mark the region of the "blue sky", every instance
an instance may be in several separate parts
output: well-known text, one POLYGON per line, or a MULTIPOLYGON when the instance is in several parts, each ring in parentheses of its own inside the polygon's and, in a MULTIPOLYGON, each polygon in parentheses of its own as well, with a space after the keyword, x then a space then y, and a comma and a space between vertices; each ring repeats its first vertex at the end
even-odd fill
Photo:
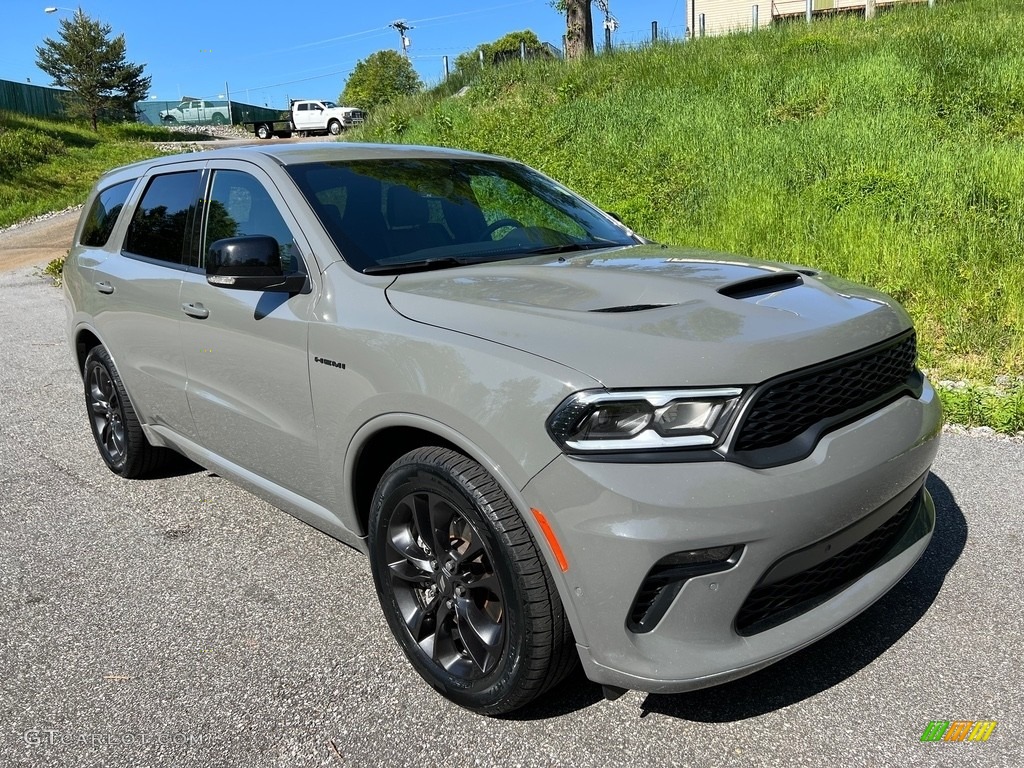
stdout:
MULTIPOLYGON (((173 2, 86 0, 80 5, 85 13, 126 36, 129 61, 146 64, 146 73, 152 77, 151 97, 172 102, 183 96, 217 99, 228 89, 233 100, 284 108, 289 97, 336 99, 356 62, 383 48, 399 48, 399 34, 387 25, 400 18, 415 27, 409 34, 412 61, 424 82, 435 83, 443 77, 443 55, 454 56, 515 30, 531 29, 542 39, 560 47, 565 21, 545 0, 451 0, 444 2, 262 2, 251 0, 177 0, 173 2)), ((69 16, 78 5, 64 1, 69 9, 46 15, 46 0, 0 0, 0 79, 50 86, 50 78, 35 66, 35 48, 46 38, 59 35, 59 18, 69 16)), ((610 9, 621 25, 614 38, 621 43, 648 40, 652 21, 658 21, 662 35, 681 36, 685 29, 686 0, 611 0, 610 9)), ((602 15, 594 8, 598 42, 603 41, 602 15)))

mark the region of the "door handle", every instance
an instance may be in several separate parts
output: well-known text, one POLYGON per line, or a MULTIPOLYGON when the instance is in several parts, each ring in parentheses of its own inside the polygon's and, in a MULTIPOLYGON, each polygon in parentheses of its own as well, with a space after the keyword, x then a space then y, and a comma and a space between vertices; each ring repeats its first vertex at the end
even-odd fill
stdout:
POLYGON ((209 316, 209 310, 204 307, 201 303, 195 302, 182 303, 182 310, 188 315, 195 318, 204 319, 209 316))
POLYGON ((105 281, 100 281, 95 283, 95 287, 98 292, 105 294, 111 294, 114 292, 114 288, 109 282, 105 281))

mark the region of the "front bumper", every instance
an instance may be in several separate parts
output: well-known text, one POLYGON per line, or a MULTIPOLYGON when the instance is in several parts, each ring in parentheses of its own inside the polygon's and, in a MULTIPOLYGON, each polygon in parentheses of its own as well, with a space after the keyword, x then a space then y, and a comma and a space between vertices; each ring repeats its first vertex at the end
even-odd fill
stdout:
POLYGON ((927 383, 920 399, 906 397, 823 437, 811 455, 797 463, 759 470, 727 462, 660 464, 587 462, 560 456, 522 490, 527 503, 545 513, 561 543, 570 568, 555 572, 587 675, 603 685, 665 693, 701 688, 749 674, 819 639, 859 614, 893 587, 924 553, 934 529, 935 509, 923 484, 938 447, 941 413, 934 391, 927 383), (635 622, 637 596, 658 561, 676 552, 736 545, 736 555, 723 571, 685 579, 674 598, 652 625, 639 630, 635 622), (813 595, 820 571, 832 572, 833 582, 813 595), (844 571, 830 567, 861 552, 860 561, 844 571), (751 593, 766 580, 780 586, 758 589, 752 610, 751 593), (812 599, 802 600, 800 590, 805 588, 812 599))

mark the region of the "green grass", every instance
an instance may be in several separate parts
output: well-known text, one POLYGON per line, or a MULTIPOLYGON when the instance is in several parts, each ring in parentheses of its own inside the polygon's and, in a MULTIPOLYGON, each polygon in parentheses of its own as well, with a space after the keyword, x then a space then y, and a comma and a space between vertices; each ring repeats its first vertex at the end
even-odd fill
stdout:
POLYGON ((904 303, 918 324, 923 364, 936 378, 990 382, 999 374, 1024 375, 1024 45, 1024 4, 995 0, 964 0, 897 8, 869 22, 850 16, 791 23, 754 33, 618 52, 581 63, 518 63, 484 72, 466 97, 425 94, 376 112, 352 139, 456 146, 520 158, 568 184, 641 232, 662 242, 691 245, 818 267, 882 289, 904 303))
POLYGON ((942 400, 947 421, 966 426, 988 426, 999 432, 1014 434, 1024 433, 1024 382, 1019 380, 1007 386, 958 385, 951 387, 940 387, 939 392, 942 400))
POLYGON ((151 143, 165 141, 197 141, 196 135, 169 132, 166 128, 131 124, 103 125, 96 134, 90 128, 73 123, 37 119, 0 111, 0 228, 30 217, 81 203, 98 177, 112 168, 161 154, 151 143))

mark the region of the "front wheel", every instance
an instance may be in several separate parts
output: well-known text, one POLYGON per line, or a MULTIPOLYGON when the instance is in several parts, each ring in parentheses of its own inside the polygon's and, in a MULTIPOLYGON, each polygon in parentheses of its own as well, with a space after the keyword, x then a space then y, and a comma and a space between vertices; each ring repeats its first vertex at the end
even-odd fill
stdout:
POLYGON ((139 420, 111 358, 104 346, 96 346, 87 354, 84 367, 84 384, 86 405, 95 442, 104 461, 113 472, 125 478, 136 478, 147 474, 156 468, 164 454, 163 450, 152 446, 145 436, 139 420))
POLYGON ((336 119, 329 121, 328 130, 331 135, 339 135, 342 129, 342 124, 336 119))
POLYGON ((477 462, 447 448, 425 447, 406 454, 389 468, 377 488, 369 521, 371 566, 381 605, 393 634, 418 673, 439 692, 463 707, 489 715, 503 714, 526 704, 563 679, 575 665, 576 657, 571 632, 553 580, 522 517, 494 479, 477 462))

